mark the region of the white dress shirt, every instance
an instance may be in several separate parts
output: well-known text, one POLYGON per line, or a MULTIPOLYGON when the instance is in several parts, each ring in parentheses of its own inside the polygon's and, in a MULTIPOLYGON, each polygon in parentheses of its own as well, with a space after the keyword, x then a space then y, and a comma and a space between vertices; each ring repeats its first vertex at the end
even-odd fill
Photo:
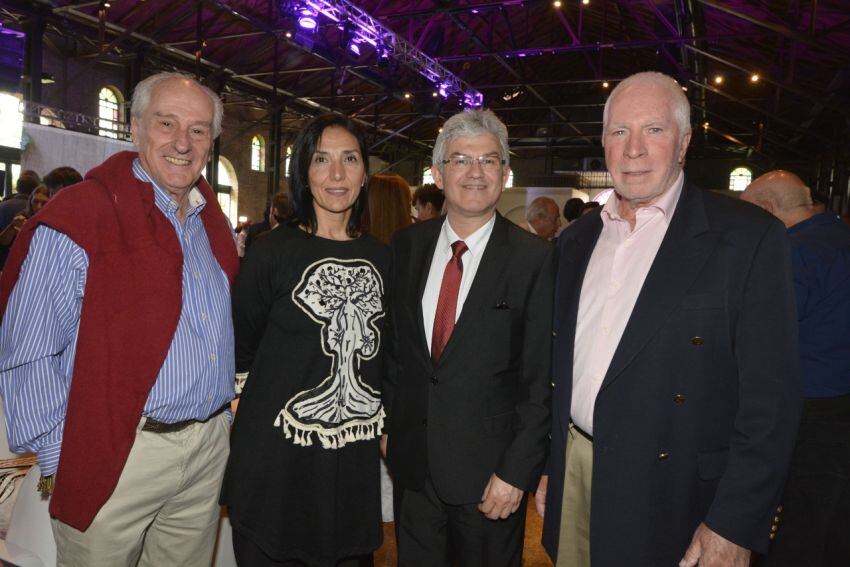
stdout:
POLYGON ((684 177, 681 173, 673 185, 654 204, 636 209, 634 230, 620 214, 620 199, 614 192, 601 211, 603 227, 588 264, 581 291, 575 336, 571 412, 572 421, 582 430, 592 435, 595 401, 648 273, 657 253, 673 215, 682 190, 684 177))
POLYGON ((423 313, 424 329, 430 353, 431 348, 433 328, 439 295, 445 268, 452 256, 451 244, 458 240, 463 240, 468 249, 461 257, 463 265, 463 272, 459 291, 455 316, 456 322, 460 314, 487 244, 492 233, 496 218, 494 214, 489 221, 465 239, 461 239, 451 227, 447 217, 444 222, 437 241, 421 303, 423 313))

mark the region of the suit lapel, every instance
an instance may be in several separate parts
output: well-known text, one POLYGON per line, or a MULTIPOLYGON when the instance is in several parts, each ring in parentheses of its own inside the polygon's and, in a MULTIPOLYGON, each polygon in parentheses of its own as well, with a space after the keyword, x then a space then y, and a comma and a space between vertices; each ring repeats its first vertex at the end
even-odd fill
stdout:
POLYGON ((468 293, 455 327, 441 356, 440 361, 444 361, 449 357, 456 344, 463 341, 463 335, 471 329, 475 328, 476 315, 483 309, 491 308, 494 300, 494 292, 497 288, 496 283, 501 280, 500 276, 509 259, 508 248, 508 221, 496 212, 496 218, 494 226, 468 293))
POLYGON ((685 183, 672 220, 645 281, 603 382, 602 389, 610 385, 622 372, 665 322, 670 314, 681 302, 684 295, 698 275, 720 239, 720 233, 711 231, 706 217, 703 200, 700 190, 685 183))
MULTIPOLYGON (((421 350, 430 365, 430 353, 424 328, 424 318, 422 308, 422 299, 430 270, 437 243, 438 242, 443 222, 430 222, 427 230, 423 227, 424 237, 415 240, 410 259, 411 281, 415 294, 411 299, 416 317, 416 324, 421 350)), ((444 221, 446 217, 439 217, 444 221)))

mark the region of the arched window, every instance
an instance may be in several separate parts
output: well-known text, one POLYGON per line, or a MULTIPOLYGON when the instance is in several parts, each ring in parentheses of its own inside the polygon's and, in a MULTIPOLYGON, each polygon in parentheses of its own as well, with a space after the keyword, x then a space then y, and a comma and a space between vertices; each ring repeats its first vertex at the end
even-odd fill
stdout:
POLYGON ((119 91, 111 87, 104 87, 99 91, 98 110, 98 117, 99 135, 116 139, 119 137, 119 126, 121 122, 120 113, 120 109, 122 101, 122 97, 119 91))
POLYGON ((285 161, 283 175, 284 177, 288 177, 289 173, 290 166, 292 154, 292 146, 287 146, 286 148, 285 161))
POLYGON ((218 190, 217 197, 220 205, 224 213, 230 220, 233 226, 237 225, 238 213, 238 182, 235 170, 231 162, 223 156, 220 156, 218 167, 218 190))
POLYGON ((265 141, 262 136, 258 135, 252 136, 251 145, 251 170, 261 172, 265 171, 266 153, 266 146, 265 141))
POLYGON ((422 180, 422 185, 429 184, 434 184, 434 180, 430 166, 423 169, 422 180))
POLYGON ((739 167, 732 170, 729 180, 729 190, 736 191, 743 191, 750 183, 752 179, 752 173, 750 169, 745 167, 739 167))

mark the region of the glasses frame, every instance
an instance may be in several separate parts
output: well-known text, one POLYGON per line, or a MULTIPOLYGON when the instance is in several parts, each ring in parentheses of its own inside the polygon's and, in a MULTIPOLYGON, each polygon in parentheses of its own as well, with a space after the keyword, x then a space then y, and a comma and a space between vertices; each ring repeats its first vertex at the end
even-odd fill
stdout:
POLYGON ((455 168, 463 170, 469 170, 472 166, 472 162, 477 162, 480 168, 485 171, 495 171, 497 168, 490 169, 482 163, 481 159, 496 159, 499 167, 504 167, 507 163, 505 159, 495 157, 488 155, 475 157, 459 154, 447 159, 440 160, 441 165, 447 165, 451 164, 455 168), (467 159, 471 161, 468 166, 461 166, 453 162, 457 159, 467 159))

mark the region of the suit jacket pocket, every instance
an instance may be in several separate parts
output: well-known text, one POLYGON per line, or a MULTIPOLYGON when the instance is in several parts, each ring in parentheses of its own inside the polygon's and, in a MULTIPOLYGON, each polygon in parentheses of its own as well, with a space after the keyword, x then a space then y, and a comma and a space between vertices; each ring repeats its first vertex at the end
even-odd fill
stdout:
POLYGON ((726 448, 715 451, 703 452, 697 454, 698 475, 701 480, 714 480, 720 478, 725 471, 728 459, 729 448, 726 448))

